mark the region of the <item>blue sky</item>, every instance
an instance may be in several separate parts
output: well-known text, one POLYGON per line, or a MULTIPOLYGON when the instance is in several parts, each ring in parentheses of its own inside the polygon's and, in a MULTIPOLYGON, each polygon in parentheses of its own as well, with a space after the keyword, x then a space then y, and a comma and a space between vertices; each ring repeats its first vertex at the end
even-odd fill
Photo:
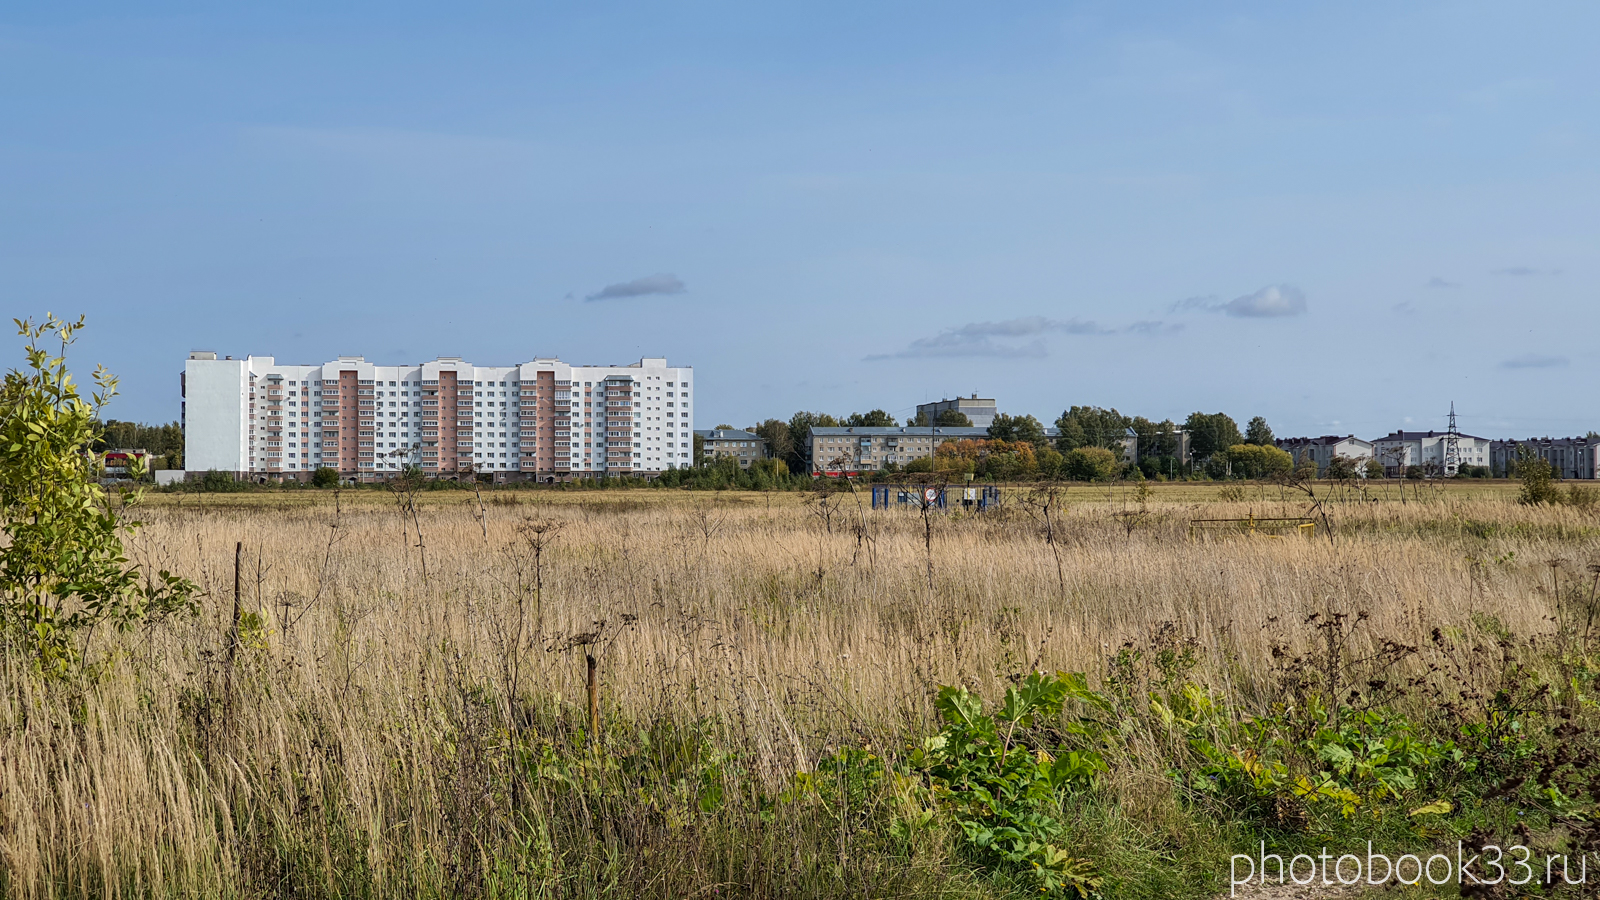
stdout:
POLYGON ((1600 242, 1599 6, 1591 4, 805 4, 133 4, 9 4, 0 10, 0 291, 7 315, 88 314, 80 367, 101 361, 124 378, 111 416, 151 421, 176 419, 181 359, 193 347, 311 364, 352 351, 391 364, 455 354, 490 365, 555 354, 573 363, 610 364, 654 354, 697 367, 703 425, 882 407, 905 417, 917 402, 974 391, 1049 422, 1068 404, 1095 404, 1162 419, 1200 410, 1266 416, 1279 435, 1440 427, 1452 399, 1466 431, 1492 437, 1600 430, 1600 400, 1585 386, 1600 361, 1596 275, 1600 242))

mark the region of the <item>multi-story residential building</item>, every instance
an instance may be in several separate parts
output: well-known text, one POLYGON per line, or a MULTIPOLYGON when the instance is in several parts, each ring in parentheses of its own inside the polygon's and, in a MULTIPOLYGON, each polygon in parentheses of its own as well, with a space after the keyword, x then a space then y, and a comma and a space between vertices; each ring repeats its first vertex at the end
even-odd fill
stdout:
POLYGON ((1374 443, 1352 436, 1325 435, 1313 438, 1304 437, 1277 439, 1274 444, 1279 448, 1288 452, 1297 464, 1306 458, 1315 462, 1318 476, 1325 475, 1334 458, 1343 457, 1350 460, 1360 467, 1373 458, 1374 443))
POLYGON ((1600 463, 1596 462, 1600 454, 1600 437, 1568 438, 1553 439, 1547 437, 1522 440, 1491 441, 1489 466, 1496 477, 1507 476, 1513 472, 1516 464, 1525 454, 1544 459, 1550 463, 1555 476, 1564 479, 1594 479, 1600 476, 1600 463))
POLYGON ((715 429, 711 430, 698 430, 693 433, 702 439, 702 460, 711 460, 723 457, 731 457, 737 459, 740 466, 747 469, 752 461, 767 458, 766 440, 759 435, 745 430, 715 429))
POLYGON ((906 426, 902 427, 813 427, 807 440, 812 473, 877 470, 892 462, 902 466, 914 460, 931 456, 939 444, 947 440, 984 439, 988 437, 987 428, 906 426))
POLYGON ((382 366, 352 355, 319 365, 283 365, 271 357, 219 358, 211 351, 191 352, 182 377, 186 472, 199 474, 213 469, 253 478, 307 478, 317 467, 333 467, 348 479, 381 480, 412 464, 428 474, 490 474, 497 480, 555 480, 625 474, 645 476, 692 464, 692 367, 669 367, 664 358, 645 358, 631 365, 580 367, 547 357, 512 366, 478 366, 453 356, 411 366, 382 366))
POLYGON ((957 411, 967 416, 973 427, 987 428, 993 423, 997 413, 996 401, 992 399, 981 399, 975 393, 969 398, 943 399, 938 402, 919 404, 916 409, 919 417, 925 414, 930 425, 936 422, 940 413, 949 410, 957 411))
MULTIPOLYGON (((1411 466, 1418 466, 1426 471, 1443 472, 1445 461, 1448 432, 1429 431, 1425 432, 1398 431, 1372 441, 1373 457, 1384 466, 1386 475, 1393 477, 1401 475, 1411 466)), ((1456 433, 1460 465, 1486 466, 1490 464, 1490 441, 1484 438, 1456 433)))

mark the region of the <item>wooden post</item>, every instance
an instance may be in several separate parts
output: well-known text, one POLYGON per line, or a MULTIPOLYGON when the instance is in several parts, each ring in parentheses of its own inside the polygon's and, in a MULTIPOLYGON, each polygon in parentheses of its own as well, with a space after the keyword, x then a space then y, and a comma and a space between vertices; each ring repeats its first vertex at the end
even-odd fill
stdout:
POLYGON ((233 613, 229 640, 227 650, 227 663, 228 673, 231 678, 237 650, 239 644, 242 609, 241 601, 242 581, 241 573, 242 567, 242 541, 236 543, 234 582, 233 613))
POLYGON ((590 742, 598 745, 600 724, 599 719, 597 661, 593 655, 586 654, 587 674, 587 690, 590 742))

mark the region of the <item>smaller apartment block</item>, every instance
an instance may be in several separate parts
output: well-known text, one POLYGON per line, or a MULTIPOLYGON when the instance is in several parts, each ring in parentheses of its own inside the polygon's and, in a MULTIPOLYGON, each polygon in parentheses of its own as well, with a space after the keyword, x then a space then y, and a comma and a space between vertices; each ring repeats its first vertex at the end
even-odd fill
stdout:
POLYGON ((745 430, 713 429, 693 432, 702 439, 702 460, 709 460, 728 457, 736 459, 741 468, 748 468, 752 462, 767 457, 766 440, 759 435, 745 430))
POLYGON ((947 440, 985 439, 989 436, 985 427, 817 427, 810 429, 809 448, 812 473, 832 473, 877 470, 892 462, 902 466, 914 460, 932 456, 937 446, 947 440))
POLYGON ((191 352, 182 377, 186 472, 217 470, 248 478, 305 479, 318 467, 332 467, 349 479, 382 480, 412 465, 431 475, 488 475, 497 480, 558 480, 605 475, 649 475, 692 464, 692 368, 668 366, 665 358, 647 358, 625 366, 580 367, 547 357, 512 366, 478 366, 454 356, 412 366, 382 366, 351 355, 320 365, 283 365, 272 357, 218 358, 214 352, 191 352))
POLYGON ((1595 479, 1600 476, 1600 466, 1597 462, 1597 456, 1600 452, 1600 438, 1587 437, 1552 439, 1547 437, 1522 440, 1492 441, 1489 464, 1494 475, 1505 476, 1512 473, 1518 460, 1526 455, 1548 461, 1555 476, 1564 479, 1595 479))
POLYGON ((1335 458, 1343 457, 1361 466, 1373 458, 1373 443, 1352 436, 1325 435, 1313 438, 1288 438, 1275 440, 1275 446, 1289 453, 1297 464, 1305 459, 1310 459, 1316 464, 1318 476, 1324 476, 1335 458))

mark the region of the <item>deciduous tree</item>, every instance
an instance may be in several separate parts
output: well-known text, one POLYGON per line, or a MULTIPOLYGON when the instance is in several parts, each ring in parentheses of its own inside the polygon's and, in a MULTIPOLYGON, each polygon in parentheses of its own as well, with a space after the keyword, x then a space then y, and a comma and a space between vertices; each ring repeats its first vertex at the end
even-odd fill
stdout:
POLYGON ((787 423, 781 420, 769 418, 751 429, 753 433, 760 435, 766 442, 769 455, 772 459, 786 462, 792 458, 794 450, 794 441, 787 423))
POLYGON ((881 409, 875 409, 865 413, 852 413, 844 423, 847 427, 895 427, 899 424, 896 419, 886 411, 881 409))
POLYGON ((1274 434, 1264 417, 1258 416, 1251 418, 1245 431, 1244 443, 1253 445, 1266 446, 1274 445, 1274 434))
POLYGON ((1210 414, 1195 412, 1187 418, 1184 427, 1190 434, 1190 442, 1191 452, 1196 460, 1201 460, 1223 451, 1232 446, 1244 442, 1235 422, 1232 418, 1221 412, 1210 414))
MULTIPOLYGON (((807 471, 807 462, 806 458, 811 438, 810 433, 812 428, 838 427, 840 423, 835 417, 824 413, 800 411, 792 415, 788 423, 791 443, 789 453, 784 459, 790 471, 803 473, 807 471)), ((696 459, 700 456, 696 447, 696 459)))
POLYGON ((1058 430, 1057 448, 1063 452, 1082 447, 1102 447, 1120 454, 1132 420, 1115 409, 1104 409, 1092 406, 1073 406, 1062 413, 1055 423, 1058 430))
POLYGON ((1003 413, 998 415, 988 429, 988 434, 992 439, 1008 442, 1025 441, 1037 447, 1041 447, 1046 443, 1046 439, 1043 425, 1033 415, 1013 416, 1003 413))

